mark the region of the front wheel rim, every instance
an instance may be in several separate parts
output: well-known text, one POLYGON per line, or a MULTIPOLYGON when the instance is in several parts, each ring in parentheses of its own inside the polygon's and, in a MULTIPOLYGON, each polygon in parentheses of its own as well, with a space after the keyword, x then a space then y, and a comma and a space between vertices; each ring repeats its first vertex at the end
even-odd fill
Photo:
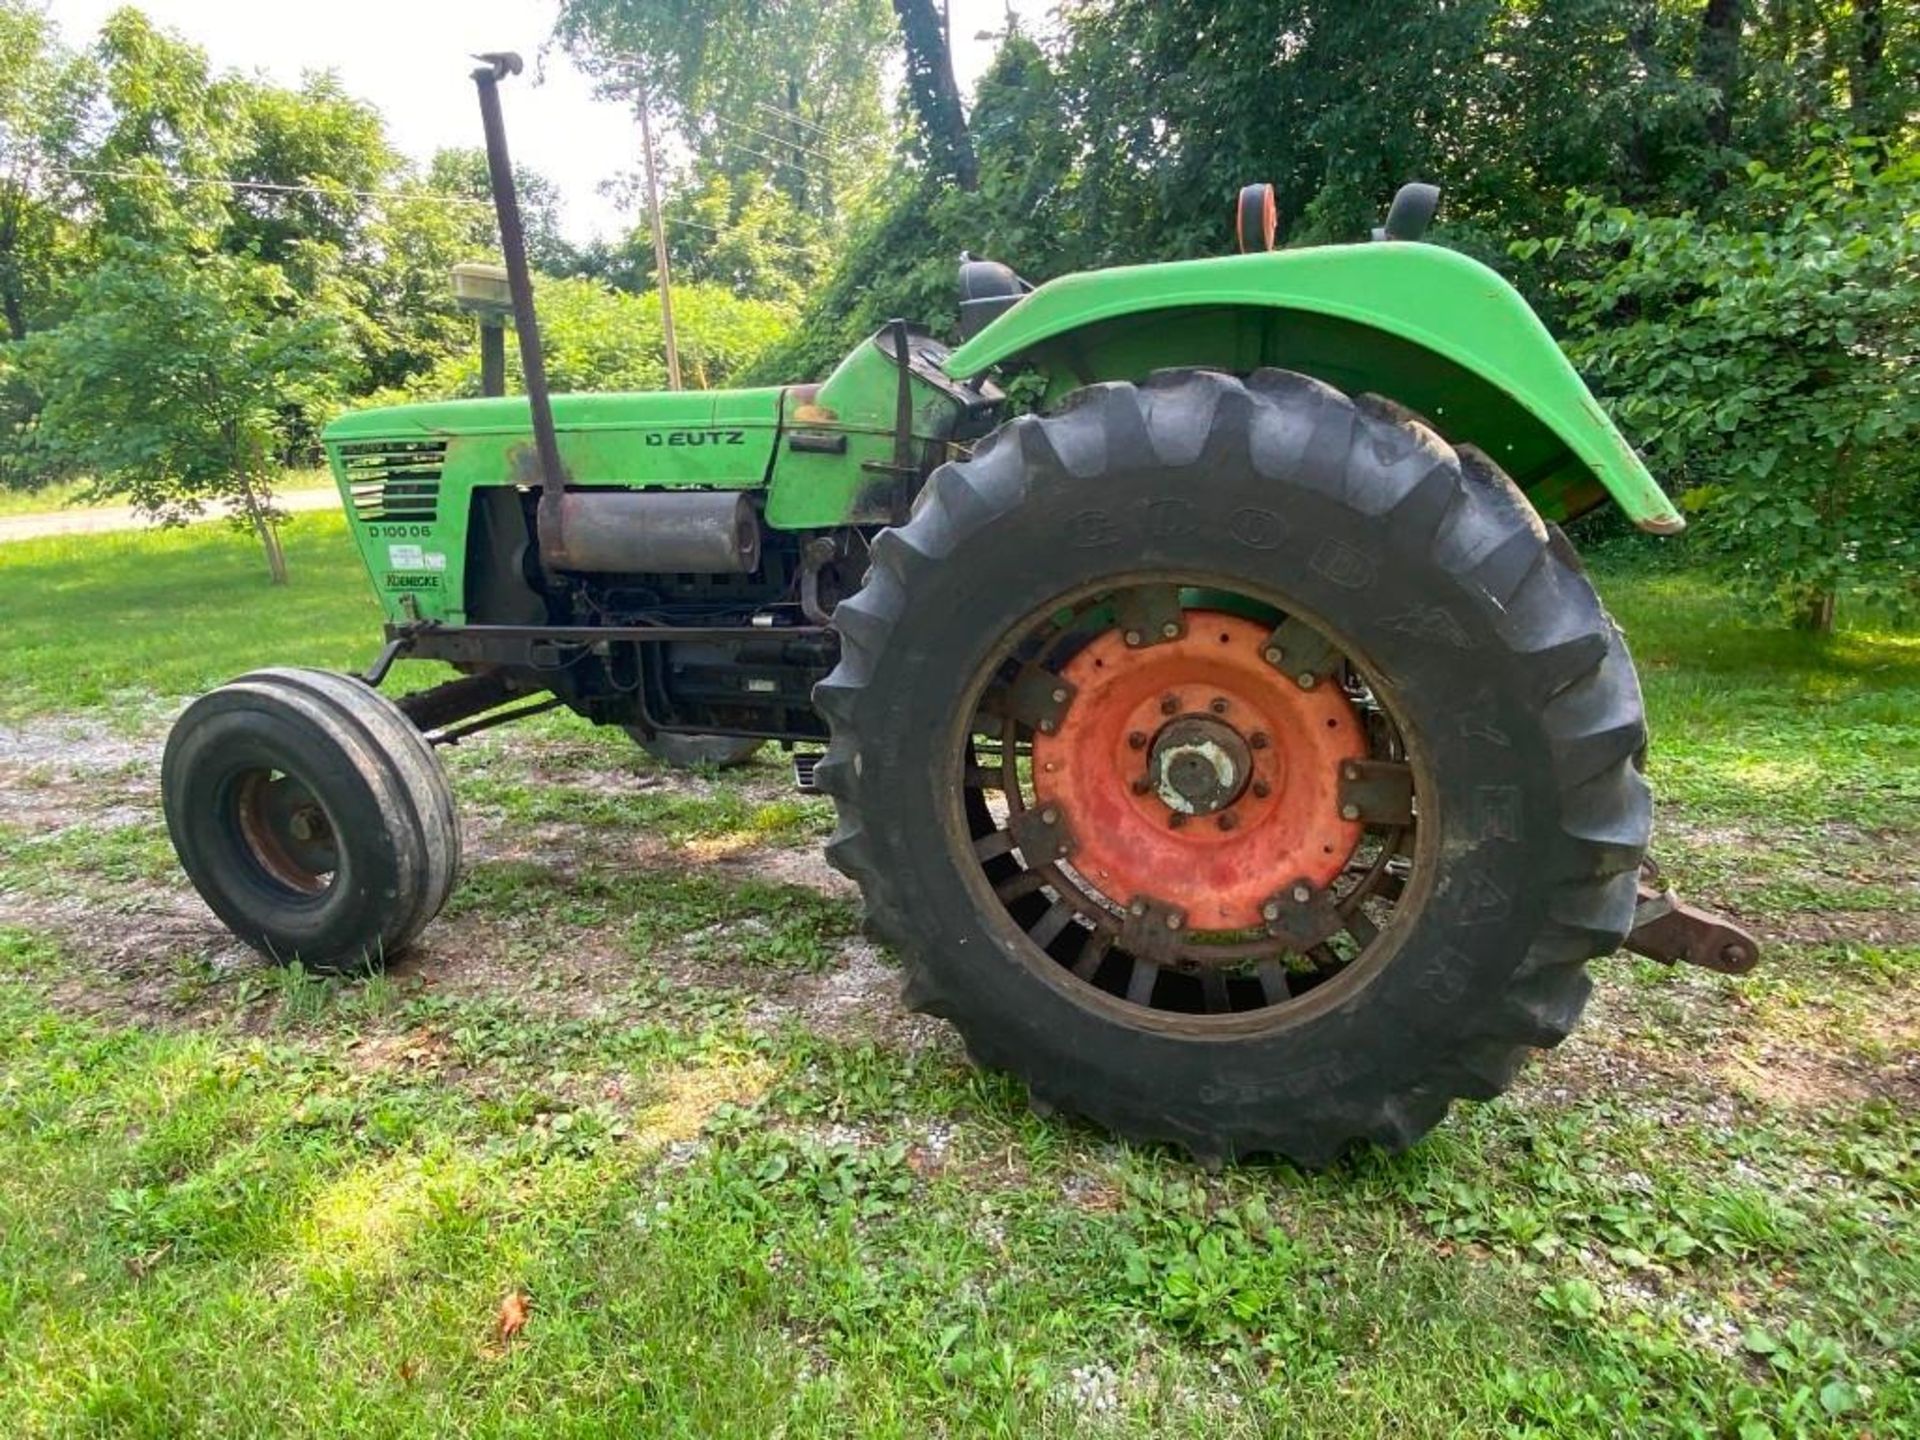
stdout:
POLYGON ((228 827, 251 864, 274 885, 301 897, 317 897, 330 891, 340 863, 338 839, 331 816, 303 780, 283 770, 261 767, 241 771, 227 785, 228 827))

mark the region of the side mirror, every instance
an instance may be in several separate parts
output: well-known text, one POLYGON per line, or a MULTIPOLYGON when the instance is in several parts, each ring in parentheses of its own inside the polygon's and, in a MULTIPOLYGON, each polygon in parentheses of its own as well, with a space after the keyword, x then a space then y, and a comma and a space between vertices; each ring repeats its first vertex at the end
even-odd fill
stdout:
POLYGON ((1374 229, 1373 240, 1414 241, 1421 240, 1437 212, 1442 193, 1438 186, 1420 182, 1413 182, 1402 186, 1395 194, 1383 226, 1374 229))
POLYGON ((1269 182, 1244 186, 1239 193, 1236 209, 1236 237, 1240 253, 1271 251, 1275 248, 1277 229, 1277 203, 1274 188, 1269 182))

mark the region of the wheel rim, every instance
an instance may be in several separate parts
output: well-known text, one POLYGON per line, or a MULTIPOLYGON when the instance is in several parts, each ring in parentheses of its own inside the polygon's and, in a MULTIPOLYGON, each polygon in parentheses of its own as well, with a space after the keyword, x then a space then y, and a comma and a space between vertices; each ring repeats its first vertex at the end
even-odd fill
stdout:
POLYGON ((338 842, 331 818, 303 781, 279 769, 255 768, 238 774, 229 788, 232 825, 249 857, 270 880, 301 895, 321 895, 329 889, 339 866, 338 842))
POLYGON ((976 678, 960 748, 960 834, 990 902, 1023 934, 1022 959, 1145 1022, 1188 1028, 1288 1021, 1362 982, 1397 944, 1411 883, 1422 870, 1418 833, 1421 769, 1369 673, 1325 626, 1241 585, 1184 575, 1117 582, 1062 599, 1020 627, 976 678))

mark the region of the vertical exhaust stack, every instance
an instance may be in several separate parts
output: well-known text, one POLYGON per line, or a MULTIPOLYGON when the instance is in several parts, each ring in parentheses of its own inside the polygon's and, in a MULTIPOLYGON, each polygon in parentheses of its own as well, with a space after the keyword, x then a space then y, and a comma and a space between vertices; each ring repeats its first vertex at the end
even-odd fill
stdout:
POLYGON ((541 563, 548 569, 562 568, 566 552, 562 500, 567 480, 558 449, 533 300, 531 276, 498 90, 499 80, 523 72, 523 60, 514 52, 476 55, 483 64, 471 72, 478 91, 490 176, 532 424, 539 477, 538 526, 541 563))

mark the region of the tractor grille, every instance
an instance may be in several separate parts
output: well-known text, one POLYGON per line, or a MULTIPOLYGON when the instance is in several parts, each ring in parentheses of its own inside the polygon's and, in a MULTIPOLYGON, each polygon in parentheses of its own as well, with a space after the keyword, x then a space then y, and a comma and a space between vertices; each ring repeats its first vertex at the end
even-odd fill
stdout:
POLYGON ((347 479, 354 516, 362 522, 393 521, 431 522, 436 518, 438 494, 446 444, 443 440, 407 442, 379 442, 341 445, 339 458, 347 479))

